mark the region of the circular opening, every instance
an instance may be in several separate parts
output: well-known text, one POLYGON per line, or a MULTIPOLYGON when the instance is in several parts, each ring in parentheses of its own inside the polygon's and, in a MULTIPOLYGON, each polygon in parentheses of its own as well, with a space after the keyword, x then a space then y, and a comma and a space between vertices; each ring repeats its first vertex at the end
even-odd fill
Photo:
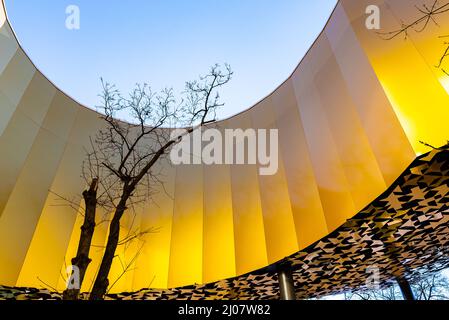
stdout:
POLYGON ((288 77, 322 30, 337 0, 308 1, 304 0, 229 0, 225 1, 211 0, 135 0, 131 2, 99 0, 95 1, 81 0, 64 1, 44 0, 37 1, 19 0, 5 0, 9 19, 23 48, 39 69, 62 90, 86 106, 93 108, 99 103, 98 95, 101 90, 100 77, 116 85, 125 93, 137 83, 147 82, 155 89, 172 86, 178 93, 183 89, 185 81, 194 79, 208 71, 209 67, 215 63, 229 63, 235 73, 234 79, 222 92, 222 100, 227 104, 217 115, 222 119, 247 109, 272 91, 288 77))

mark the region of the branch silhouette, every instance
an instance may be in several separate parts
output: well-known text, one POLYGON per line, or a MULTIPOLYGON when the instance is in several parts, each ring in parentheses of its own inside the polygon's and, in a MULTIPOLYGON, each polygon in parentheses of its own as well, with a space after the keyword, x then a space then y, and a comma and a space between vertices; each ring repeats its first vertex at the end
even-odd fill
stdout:
MULTIPOLYGON (((414 21, 407 23, 402 22, 401 28, 392 31, 386 32, 376 32, 385 40, 391 40, 400 36, 404 34, 404 40, 407 40, 409 37, 409 32, 412 30, 418 33, 422 32, 432 23, 437 26, 440 26, 437 21, 437 17, 445 13, 449 12, 449 1, 444 4, 440 5, 438 0, 433 0, 433 2, 431 5, 423 4, 420 6, 415 6, 420 15, 414 21)), ((445 47, 446 46, 444 51, 435 67, 440 70, 449 77, 449 71, 445 68, 443 66, 449 56, 449 42, 444 42, 445 47)), ((439 38, 449 38, 449 34, 444 36, 440 36, 439 38)))
POLYGON ((421 15, 417 19, 410 23, 402 23, 402 27, 394 31, 386 32, 378 32, 378 34, 386 40, 391 40, 403 34, 406 40, 409 36, 409 31, 412 30, 418 33, 423 32, 428 26, 432 21, 436 26, 440 26, 439 25, 436 19, 438 15, 439 16, 449 11, 449 2, 439 6, 439 0, 434 0, 433 4, 430 6, 423 4, 422 7, 416 6, 415 7, 421 15))

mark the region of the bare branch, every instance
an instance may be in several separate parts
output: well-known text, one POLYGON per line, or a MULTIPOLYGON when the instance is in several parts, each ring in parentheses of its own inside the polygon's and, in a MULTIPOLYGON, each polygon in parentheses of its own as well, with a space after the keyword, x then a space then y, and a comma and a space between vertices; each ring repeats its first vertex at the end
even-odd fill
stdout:
POLYGON ((402 23, 402 25, 399 29, 389 32, 379 32, 377 33, 386 40, 390 40, 395 38, 401 35, 404 35, 404 39, 408 39, 410 30, 414 30, 414 31, 419 33, 425 30, 431 21, 438 26, 436 19, 436 17, 440 15, 449 11, 449 3, 446 3, 440 6, 438 0, 434 0, 433 4, 430 6, 424 4, 420 7, 416 6, 416 8, 421 15, 416 19, 410 23, 402 23))

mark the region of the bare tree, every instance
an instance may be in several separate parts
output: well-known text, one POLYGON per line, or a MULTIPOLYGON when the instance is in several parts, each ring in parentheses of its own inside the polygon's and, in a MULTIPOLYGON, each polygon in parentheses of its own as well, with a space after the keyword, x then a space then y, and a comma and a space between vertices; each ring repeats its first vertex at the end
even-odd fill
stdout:
POLYGON ((412 283, 412 287, 417 300, 449 300, 449 282, 448 278, 441 273, 435 273, 429 276, 424 275, 420 277, 412 283))
MULTIPOLYGON (((101 300, 107 292, 109 285, 109 273, 116 254, 117 246, 121 244, 120 236, 121 220, 125 213, 132 212, 139 203, 150 200, 160 184, 164 183, 157 165, 166 158, 173 146, 180 142, 183 136, 171 137, 171 131, 167 128, 177 128, 183 126, 186 130, 183 135, 191 134, 197 128, 215 121, 216 110, 224 105, 220 100, 218 90, 231 80, 233 73, 230 67, 216 65, 211 68, 209 73, 196 81, 187 82, 180 102, 176 100, 172 89, 165 89, 156 93, 146 84, 136 86, 126 98, 112 85, 102 80, 103 89, 101 106, 105 128, 100 130, 91 144, 91 149, 83 166, 83 170, 86 181, 90 181, 89 195, 96 199, 96 205, 112 209, 112 218, 109 223, 109 234, 103 256, 90 296, 90 300, 101 300), (128 123, 117 119, 126 114, 131 117, 134 123, 128 123)), ((74 265, 80 260, 85 264, 77 263, 85 272, 87 259, 92 237, 92 223, 95 219, 95 209, 85 216, 85 226, 82 233, 79 246, 79 254, 73 259, 74 265)), ((125 266, 124 273, 128 270, 130 266, 125 266)), ((88 203, 93 205, 95 201, 88 203)))
POLYGON ((368 289, 346 293, 345 294, 345 300, 401 300, 402 296, 398 286, 394 285, 389 286, 381 289, 375 290, 368 290, 368 289))
POLYGON ((78 203, 80 203, 81 199, 68 199, 61 195, 55 194, 59 200, 62 200, 83 217, 83 222, 81 229, 80 238, 78 242, 77 255, 71 260, 71 264, 72 273, 67 284, 67 288, 63 293, 63 300, 76 300, 80 297, 80 292, 88 267, 92 261, 89 257, 91 248, 96 246, 92 244, 95 228, 101 224, 107 222, 107 218, 102 216, 98 222, 97 212, 99 207, 106 212, 113 210, 113 203, 110 197, 110 190, 116 182, 113 176, 101 166, 100 158, 95 149, 95 143, 91 138, 90 142, 92 151, 86 150, 86 158, 82 165, 82 176, 88 188, 82 194, 82 199, 85 207, 78 207, 78 203))
MULTIPOLYGON (((442 272, 438 272, 428 275, 430 274, 415 275, 415 278, 411 284, 412 289, 416 300, 449 300, 449 280, 442 272)), ((345 293, 345 300, 402 300, 403 298, 402 294, 398 285, 393 285, 376 290, 362 290, 353 292, 345 293)))

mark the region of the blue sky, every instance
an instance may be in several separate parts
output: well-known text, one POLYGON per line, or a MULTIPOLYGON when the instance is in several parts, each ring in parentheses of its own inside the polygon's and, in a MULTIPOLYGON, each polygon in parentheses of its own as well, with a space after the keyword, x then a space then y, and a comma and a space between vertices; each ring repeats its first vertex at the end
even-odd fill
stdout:
POLYGON ((218 115, 221 119, 248 108, 268 94, 287 78, 320 32, 335 5, 336 0, 183 0, 140 0, 122 1, 100 0, 6 0, 8 15, 21 44, 39 69, 60 88, 86 106, 93 107, 99 103, 98 94, 101 89, 99 78, 104 78, 126 92, 137 82, 147 82, 156 90, 167 86, 181 92, 186 80, 191 80, 206 72, 211 64, 228 62, 236 73, 233 82, 221 93, 226 106, 218 115), (80 30, 68 30, 65 25, 67 5, 77 5, 80 9, 80 30))

